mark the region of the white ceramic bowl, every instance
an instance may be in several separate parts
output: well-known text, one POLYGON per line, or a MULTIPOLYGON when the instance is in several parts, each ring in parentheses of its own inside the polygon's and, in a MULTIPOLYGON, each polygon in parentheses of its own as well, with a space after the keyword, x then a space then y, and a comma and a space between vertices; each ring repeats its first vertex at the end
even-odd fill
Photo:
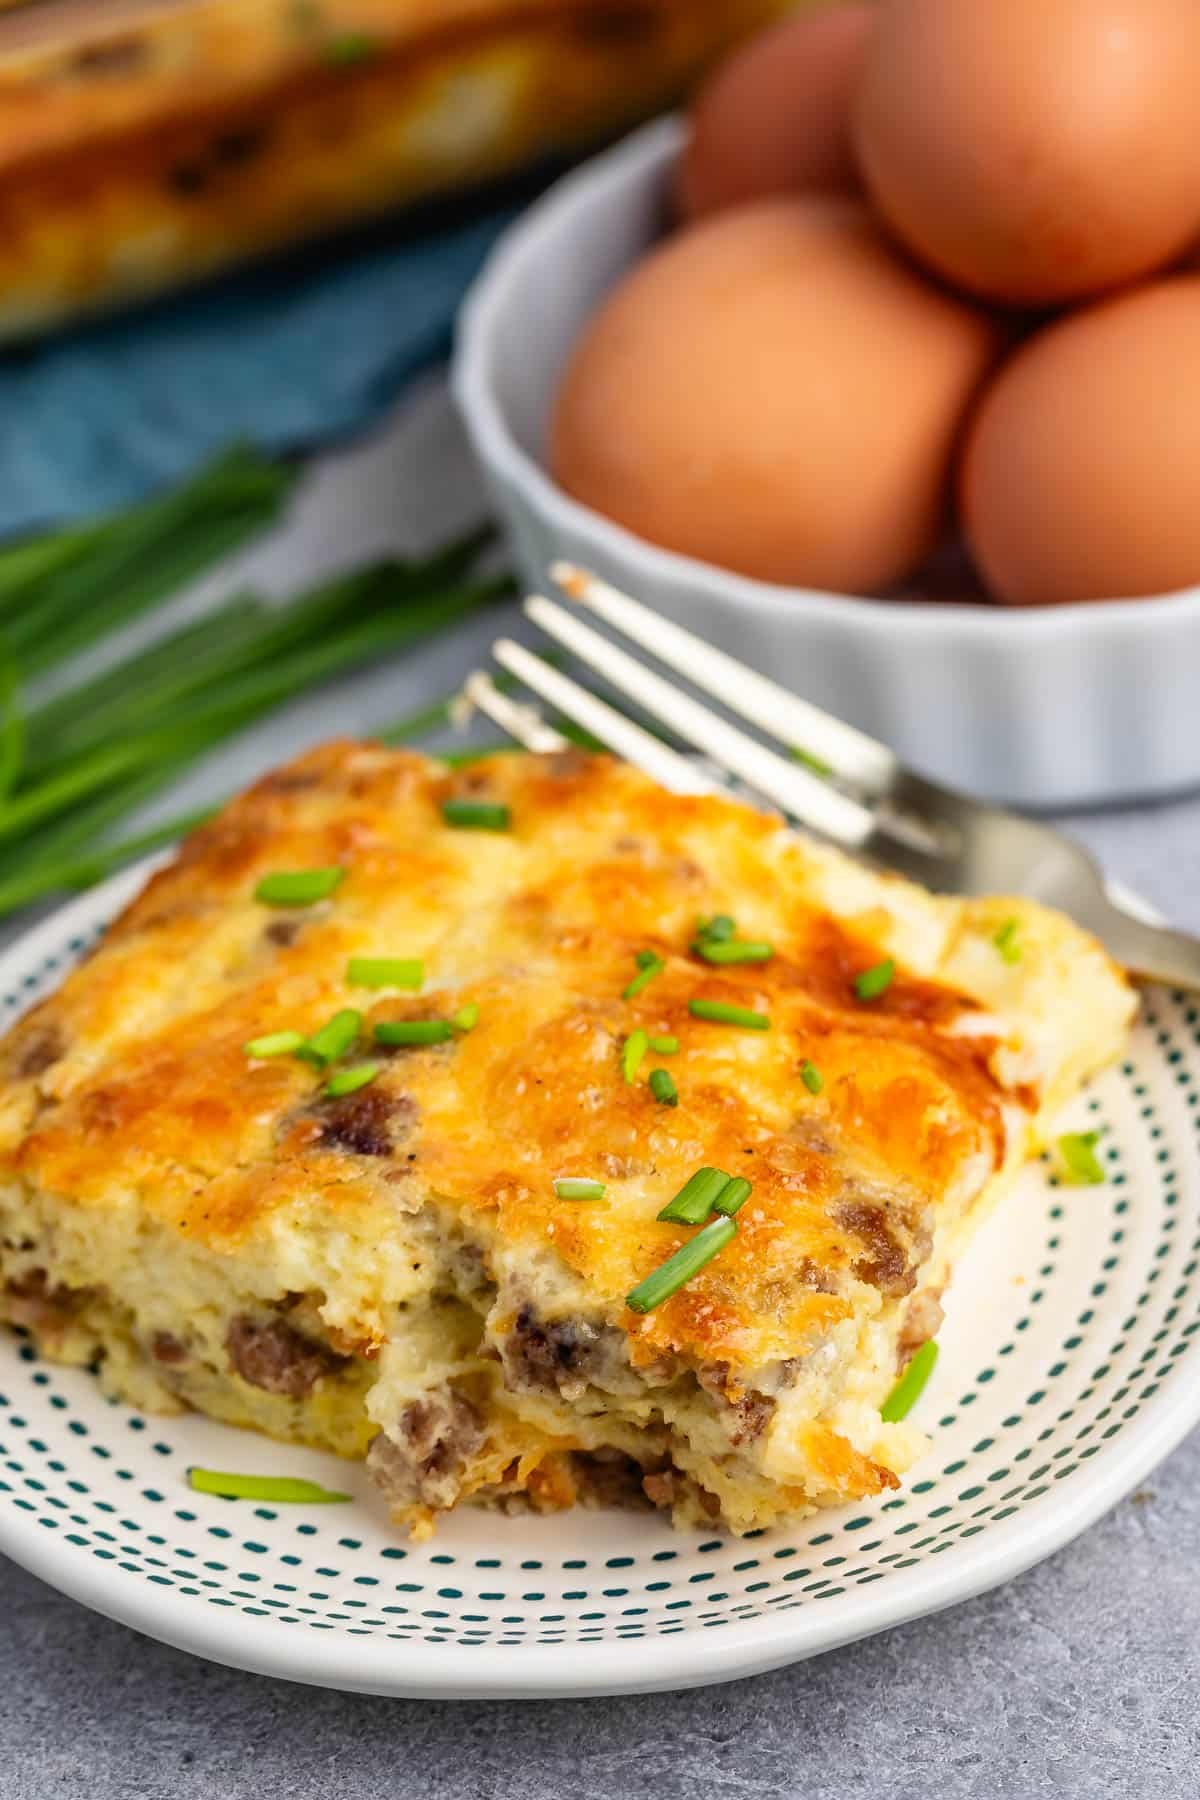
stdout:
POLYGON ((540 462, 548 412, 564 360, 594 306, 663 230, 665 180, 681 136, 676 120, 642 130, 561 181, 511 229, 494 252, 463 311, 454 369, 457 398, 525 579, 540 586, 554 557, 569 556, 791 686, 794 690, 885 740, 921 771, 981 794, 1029 806, 1065 806, 1162 795, 1200 782, 1200 590, 1158 598, 1021 610, 958 603, 873 601, 760 583, 653 546, 564 495, 540 462))

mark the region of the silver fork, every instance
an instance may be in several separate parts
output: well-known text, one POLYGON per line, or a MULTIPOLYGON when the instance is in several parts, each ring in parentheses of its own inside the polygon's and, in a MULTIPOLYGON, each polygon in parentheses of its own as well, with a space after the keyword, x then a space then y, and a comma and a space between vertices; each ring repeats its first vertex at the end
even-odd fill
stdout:
MULTIPOLYGON (((906 769, 890 749, 804 700, 581 568, 560 562, 550 573, 570 599, 792 752, 783 757, 649 668, 570 609, 540 595, 525 600, 524 611, 535 624, 649 716, 704 755, 702 763, 680 754, 633 720, 523 646, 506 637, 493 645, 496 661, 531 691, 673 792, 728 791, 729 778, 842 848, 938 891, 965 895, 1020 894, 1060 909, 1096 935, 1120 964, 1142 978, 1200 991, 1200 939, 1138 919, 1113 897, 1097 864, 1083 847, 1057 829, 945 788, 906 769)), ((500 691, 487 673, 478 671, 465 684, 468 699, 526 747, 543 753, 567 747, 567 740, 533 708, 500 691)))

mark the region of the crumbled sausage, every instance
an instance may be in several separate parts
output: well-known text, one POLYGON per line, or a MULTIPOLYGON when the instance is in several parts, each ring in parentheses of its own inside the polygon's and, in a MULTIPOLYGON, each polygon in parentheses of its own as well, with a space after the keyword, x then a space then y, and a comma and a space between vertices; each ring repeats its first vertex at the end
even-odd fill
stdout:
POLYGON ((477 1411, 464 1396, 448 1385, 406 1406, 395 1426, 375 1436, 367 1453, 367 1469, 389 1503, 395 1506, 420 1504, 440 1509, 451 1508, 457 1501, 467 1463, 483 1441, 484 1431, 477 1411))
POLYGON ((916 1282, 916 1269, 903 1245, 894 1234, 883 1208, 866 1202, 856 1201, 844 1204, 838 1211, 838 1222, 861 1241, 865 1252, 853 1262, 853 1274, 888 1296, 901 1297, 911 1292, 916 1282))
POLYGON ((531 1305, 524 1305, 501 1345, 506 1381, 516 1392, 557 1392, 569 1401, 578 1399, 589 1385, 609 1386, 627 1376, 621 1334, 576 1317, 545 1321, 531 1305))
POLYGON ((12 1043, 13 1073, 18 1078, 33 1078, 43 1073, 66 1054, 67 1045, 60 1027, 54 1021, 38 1024, 16 1034, 12 1043))
POLYGON ((940 1301, 940 1294, 927 1290, 913 1295, 906 1308, 897 1341, 897 1364, 902 1368, 921 1345, 936 1335, 944 1319, 944 1313, 940 1301))
POLYGON ((721 1402, 725 1408, 724 1421, 732 1445, 739 1448, 756 1440, 763 1433, 775 1410, 775 1401, 769 1396, 755 1389, 744 1390, 729 1384, 729 1363, 719 1362, 699 1366, 696 1378, 703 1389, 721 1402))
POLYGON ((272 945, 283 948, 289 947, 296 939, 304 923, 303 919, 281 917, 270 921, 264 929, 263 936, 272 945))
POLYGON ((7 1282, 5 1290, 5 1313, 12 1323, 32 1330, 48 1332, 61 1331, 68 1325, 79 1308, 96 1291, 91 1289, 75 1289, 62 1285, 51 1285, 46 1270, 34 1269, 7 1282))
POLYGON ((186 1362, 190 1356, 184 1343, 170 1332, 158 1331, 153 1336, 151 1343, 151 1352, 154 1359, 164 1365, 175 1366, 186 1362))
POLYGON ((382 1157, 389 1156, 411 1125, 416 1113, 416 1104, 408 1095, 390 1093, 379 1086, 369 1086, 326 1105, 322 1110, 321 1145, 365 1156, 382 1157))
POLYGON ((249 1384, 271 1393, 294 1399, 305 1398, 320 1378, 338 1369, 346 1361, 327 1347, 301 1334, 283 1320, 240 1314, 231 1319, 226 1336, 226 1349, 233 1368, 249 1384))

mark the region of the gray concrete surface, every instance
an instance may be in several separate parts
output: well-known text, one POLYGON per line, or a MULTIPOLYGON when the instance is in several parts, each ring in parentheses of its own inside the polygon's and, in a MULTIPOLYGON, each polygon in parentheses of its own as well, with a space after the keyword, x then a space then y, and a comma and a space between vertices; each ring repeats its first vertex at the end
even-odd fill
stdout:
MULTIPOLYGON (((203 1664, 90 1614, 0 1558, 0 1800, 376 1800, 690 1800, 792 1797, 808 1800, 1189 1800, 1200 1792, 1200 1440, 1192 1439, 1129 1500, 1067 1550, 1008 1586, 948 1612, 783 1672, 697 1693, 585 1702, 462 1704, 385 1701, 306 1689, 203 1664)), ((297 520, 223 579, 249 572, 276 592, 387 543, 432 539, 478 507, 465 458, 437 391, 426 393, 382 440, 316 470, 297 520)), ((378 671, 286 713, 196 774, 182 801, 215 795, 312 738, 388 720, 451 686, 484 650, 486 624, 391 671, 378 671)), ((1184 924, 1200 929, 1200 799, 1071 821, 1119 876, 1184 924)))

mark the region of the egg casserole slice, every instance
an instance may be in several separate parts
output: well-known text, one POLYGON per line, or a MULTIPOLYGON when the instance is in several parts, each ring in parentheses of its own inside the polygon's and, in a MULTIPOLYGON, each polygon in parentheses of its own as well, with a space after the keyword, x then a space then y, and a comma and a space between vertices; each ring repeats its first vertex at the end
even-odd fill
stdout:
POLYGON ((879 1408, 915 1349, 937 1332, 940 1296, 962 1242, 1037 1144, 1047 1117, 1122 1046, 1135 1006, 1129 987, 1092 938, 1027 900, 945 900, 856 864, 732 799, 672 796, 607 756, 499 754, 457 770, 419 755, 339 741, 265 778, 189 839, 69 978, 0 1042, 0 1308, 53 1358, 98 1364, 105 1389, 145 1408, 183 1408, 367 1461, 396 1520, 420 1535, 461 1500, 549 1507, 621 1498, 744 1532, 893 1487, 924 1441, 908 1423, 883 1423, 879 1408), (732 1212, 661 1219, 673 1197, 707 1167, 732 1212))

